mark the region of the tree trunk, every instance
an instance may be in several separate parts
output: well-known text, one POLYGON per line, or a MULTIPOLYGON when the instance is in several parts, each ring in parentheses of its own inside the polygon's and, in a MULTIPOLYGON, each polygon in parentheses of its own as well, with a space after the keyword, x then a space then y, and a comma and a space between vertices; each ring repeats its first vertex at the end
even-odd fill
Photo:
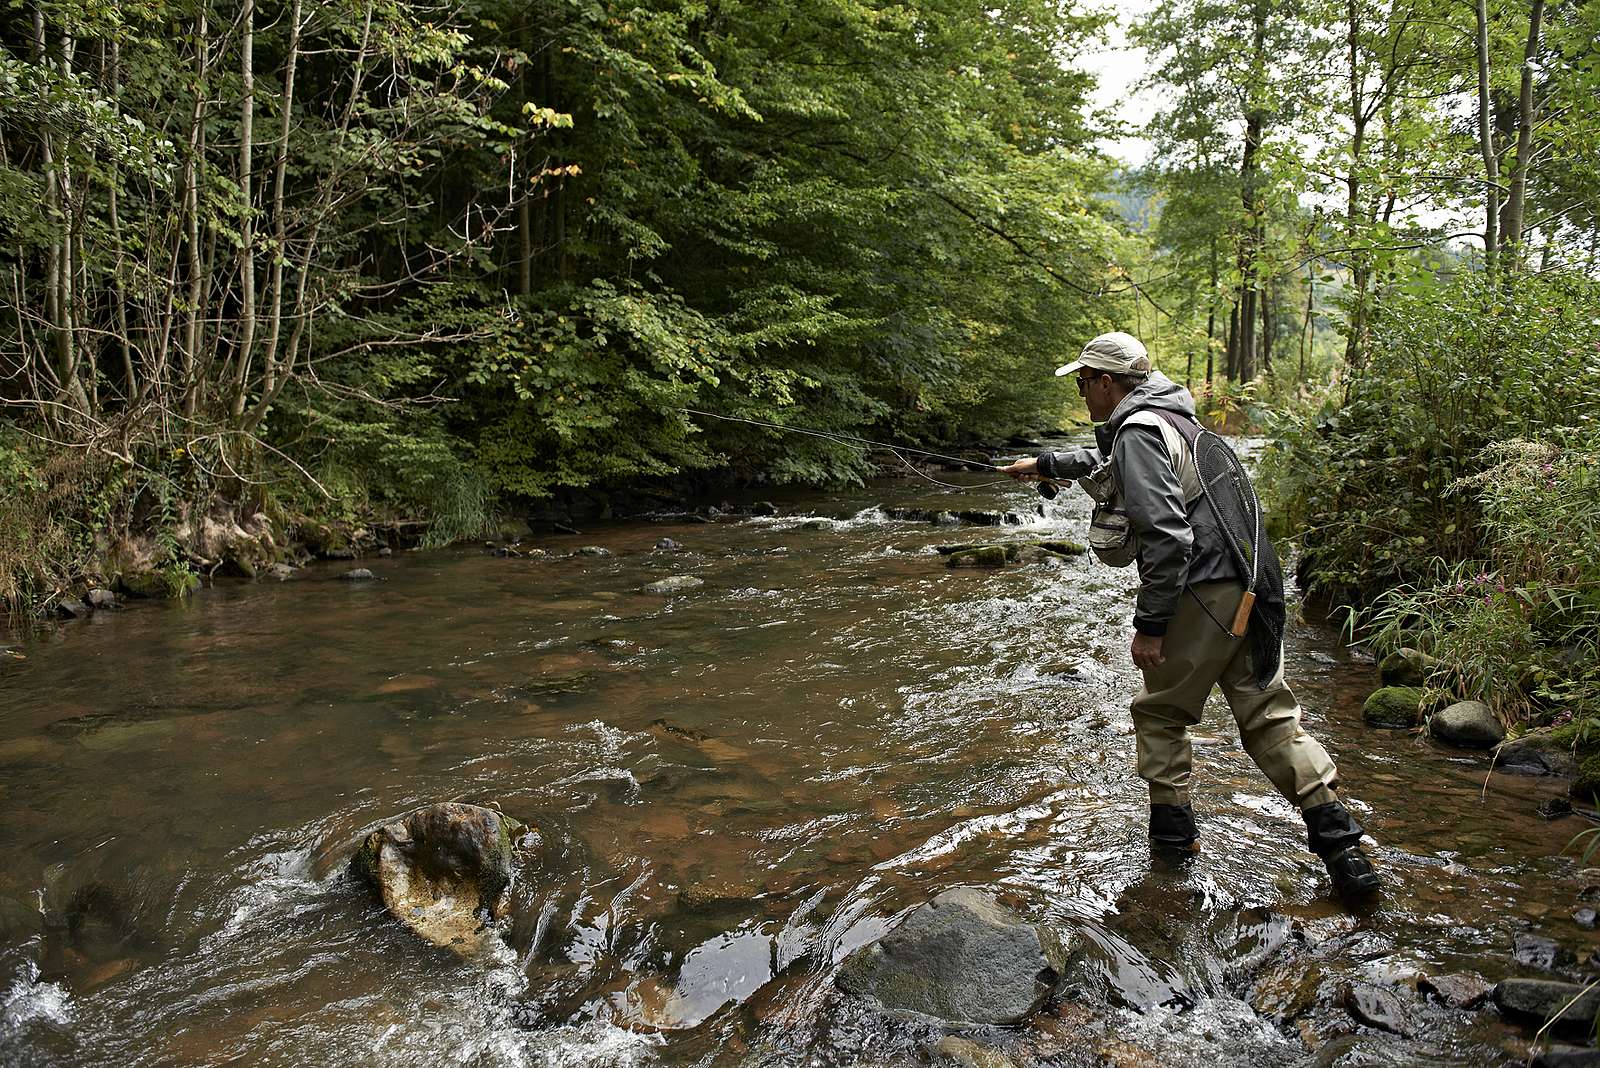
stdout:
POLYGON ((302 28, 302 0, 293 0, 290 13, 290 33, 284 65, 283 97, 280 103, 282 117, 277 142, 272 203, 274 238, 269 286, 271 303, 263 371, 263 395, 274 392, 279 371, 279 354, 284 302, 284 263, 288 256, 285 205, 285 190, 290 134, 292 129, 295 82, 302 28))
POLYGON ((253 129, 254 94, 253 59, 255 0, 243 0, 241 50, 240 62, 242 85, 240 126, 239 181, 241 200, 240 247, 240 327, 230 412, 236 421, 243 413, 254 348, 256 325, 256 300, 254 266, 253 129))
POLYGON ((1262 290, 1259 296, 1260 308, 1260 323, 1261 327, 1260 342, 1261 366, 1263 373, 1271 375, 1272 367, 1273 322, 1272 314, 1273 306, 1273 290, 1269 283, 1262 290))
POLYGON ((1314 309, 1315 265, 1314 261, 1308 264, 1306 307, 1299 354, 1299 364, 1297 381, 1302 382, 1306 381, 1306 368, 1309 344, 1312 332, 1314 309))
POLYGON ((1209 275, 1208 306, 1205 379, 1208 389, 1213 377, 1213 366, 1217 292, 1218 286, 1218 257, 1216 236, 1214 230, 1209 237, 1209 275))
POLYGON ((203 331, 202 305, 205 281, 201 241, 199 186, 203 170, 205 104, 207 95, 208 8, 201 4, 196 33, 196 63, 193 106, 190 117, 189 144, 184 170, 185 227, 188 250, 188 280, 186 316, 182 345, 182 394, 185 414, 194 414, 198 386, 197 375, 203 331))
MULTIPOLYGON (((1257 269, 1264 237, 1263 206, 1259 201, 1259 166, 1257 155, 1263 139, 1266 114, 1257 96, 1265 90, 1252 85, 1247 91, 1244 116, 1245 136, 1240 167, 1243 228, 1238 260, 1240 276, 1240 290, 1236 357, 1239 382, 1248 381, 1253 375, 1257 341, 1255 331, 1257 308, 1257 269)), ((1252 70, 1258 78, 1266 78, 1265 45, 1266 8, 1259 0, 1253 6, 1252 70)))
MULTIPOLYGON (((125 399, 131 407, 141 396, 141 388, 133 362, 126 306, 128 297, 124 283, 124 270, 125 250, 119 213, 119 195, 120 169, 113 163, 109 169, 107 204, 108 220, 115 252, 112 270, 113 280, 110 294, 116 326, 116 332, 125 384, 125 399)), ((120 100, 120 44, 114 41, 110 44, 107 68, 109 92, 113 100, 120 100)))
POLYGON ((1498 162, 1493 139, 1489 83, 1490 65, 1488 36, 1489 30, 1486 0, 1476 0, 1476 26, 1479 142, 1485 169, 1485 223, 1484 238, 1486 271, 1492 276, 1496 270, 1499 243, 1499 185, 1498 162))
POLYGON ((1507 207, 1502 227, 1502 261, 1508 270, 1515 270, 1520 264, 1525 211, 1526 191, 1532 153, 1532 133, 1535 120, 1535 109, 1533 89, 1533 70, 1539 47, 1544 0, 1532 0, 1529 16, 1528 30, 1521 73, 1516 151, 1507 207))

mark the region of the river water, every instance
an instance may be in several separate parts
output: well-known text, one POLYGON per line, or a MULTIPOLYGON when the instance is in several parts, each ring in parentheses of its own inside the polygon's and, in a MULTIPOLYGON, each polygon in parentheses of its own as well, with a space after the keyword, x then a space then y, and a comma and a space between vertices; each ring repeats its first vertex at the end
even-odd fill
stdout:
POLYGON ((1449 1011, 1412 990, 1417 974, 1513 975, 1512 937, 1533 930, 1587 955, 1595 940, 1569 917, 1587 877, 1564 849, 1578 821, 1541 822, 1532 810, 1560 784, 1486 774, 1486 759, 1359 723, 1376 672, 1323 626, 1292 621, 1286 662, 1312 730, 1333 752, 1389 887, 1380 909, 1357 917, 1336 905, 1298 819, 1250 764, 1219 701, 1198 733, 1196 799, 1205 851, 1181 867, 1151 860, 1128 713, 1131 576, 1082 559, 1023 562, 1000 571, 947 570, 936 543, 1083 534, 1085 503, 1067 493, 1043 515, 1025 488, 945 489, 892 480, 856 492, 781 497, 779 517, 671 526, 638 521, 537 541, 554 559, 497 558, 475 550, 412 552, 366 561, 378 582, 339 582, 346 565, 317 565, 290 582, 209 587, 184 604, 144 603, 10 643, 26 659, 0 658, 0 1063, 25 1065, 372 1064, 376 1065, 925 1064, 937 1031, 876 1016, 831 985, 836 963, 912 906, 951 886, 982 886, 1079 947, 1059 1001, 1028 1028, 976 1037, 1026 1063, 1224 1065, 1515 1063, 1528 1037, 1485 1013, 1449 1011), (388 920, 343 868, 359 834, 420 804, 453 799, 495 804, 539 829, 544 845, 524 861, 503 951, 463 962, 427 949, 388 920), (885 517, 894 506, 1012 508, 1029 516, 1023 526, 943 528, 885 517), (1340 991, 1369 984, 1391 991, 1404 1011, 1403 1038, 1354 1024, 1340 991), (702 577, 705 587, 664 597, 638 589, 673 573, 702 577), (563 555, 596 543, 611 556, 563 555))

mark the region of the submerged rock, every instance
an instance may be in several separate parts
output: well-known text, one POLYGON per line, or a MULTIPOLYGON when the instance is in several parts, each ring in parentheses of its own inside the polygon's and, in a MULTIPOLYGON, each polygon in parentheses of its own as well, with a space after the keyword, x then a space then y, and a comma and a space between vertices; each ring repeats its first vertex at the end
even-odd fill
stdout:
POLYGON ((370 569, 362 568, 357 568, 346 572, 340 576, 342 580, 351 581, 364 581, 376 579, 374 574, 370 569))
POLYGON ((658 594, 668 594, 698 588, 705 585, 704 580, 694 576, 681 575, 669 577, 649 583, 641 588, 642 592, 658 594))
POLYGON ((988 895, 968 887, 948 890, 913 910, 900 925, 879 941, 855 951, 843 964, 837 976, 838 985, 850 993, 874 998, 888 1010, 939 1019, 958 1026, 1014 1025, 1036 1012, 1053 992, 1066 958, 1064 949, 1054 934, 1025 922, 988 895))
POLYGON ((610 550, 600 546, 591 545, 581 547, 575 551, 577 555, 597 557, 607 557, 611 556, 610 550))
POLYGON ((1514 978, 1501 981, 1493 990, 1495 1005, 1506 1015, 1540 1024, 1553 1020, 1560 1024, 1584 1029, 1591 1026, 1600 1008, 1600 988, 1588 989, 1578 984, 1549 980, 1514 978))
POLYGON ((1515 935, 1513 939, 1513 957, 1518 963, 1545 971, 1553 971, 1573 965, 1576 961, 1575 955, 1555 940, 1541 935, 1524 932, 1515 935))
POLYGON ((1017 1062, 1002 1052, 956 1036, 946 1036, 936 1044, 935 1051, 939 1056, 961 1068, 1016 1068, 1017 1062))
POLYGON ((1576 763, 1571 746, 1552 737, 1549 731, 1532 731, 1511 739, 1497 746, 1494 753, 1494 766, 1496 770, 1518 774, 1570 776, 1576 772, 1576 763))
POLYGON ((946 565, 951 568, 976 567, 1001 567, 1020 558, 1020 551, 1012 546, 995 544, 978 546, 954 552, 947 557, 946 565))
POLYGON ((1363 718, 1369 726, 1384 728, 1411 728, 1417 726, 1420 719, 1420 708, 1424 692, 1420 688, 1405 686, 1386 686, 1376 691, 1368 697, 1363 707, 1363 718))
POLYGON ((1505 728, 1486 703, 1470 700, 1455 703, 1429 717, 1429 734, 1448 744, 1466 748, 1487 749, 1499 744, 1505 738, 1505 728))
POLYGON ((655 549, 662 551, 679 551, 682 547, 681 543, 669 537, 664 537, 657 540, 655 544, 655 549))
POLYGON ((298 569, 290 565, 282 563, 277 563, 270 566, 265 575, 277 581, 286 581, 296 573, 298 569))
POLYGON ((1413 1029, 1400 997, 1393 991, 1366 983, 1352 984, 1344 993, 1344 1004, 1351 1017, 1361 1024, 1403 1036, 1411 1034, 1413 1029))
POLYGON ((507 891, 512 881, 512 835, 532 832, 492 809, 460 803, 441 803, 422 808, 367 835, 351 863, 354 870, 374 887, 391 915, 427 942, 468 957, 483 948, 493 934, 493 923, 505 913, 507 891))
POLYGON ((1558 1044, 1534 1054, 1529 1064, 1529 1068, 1600 1068, 1600 1049, 1558 1044))
POLYGON ((1425 976, 1419 980, 1418 987, 1423 993, 1431 995, 1449 1008, 1464 1011, 1471 1011, 1480 1008, 1488 999, 1493 989, 1492 985, 1478 976, 1466 973, 1451 973, 1437 976, 1425 976))
POLYGON ((74 598, 65 598, 57 603, 58 614, 66 618, 85 618, 92 614, 93 609, 87 602, 74 598))

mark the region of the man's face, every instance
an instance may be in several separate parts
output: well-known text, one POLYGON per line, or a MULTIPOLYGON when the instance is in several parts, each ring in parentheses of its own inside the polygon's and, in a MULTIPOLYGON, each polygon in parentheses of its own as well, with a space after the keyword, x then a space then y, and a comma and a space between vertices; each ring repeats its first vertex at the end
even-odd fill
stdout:
POLYGON ((1108 374, 1086 368, 1077 373, 1077 387, 1087 406, 1091 419, 1095 422, 1103 422, 1108 419, 1120 398, 1115 395, 1114 382, 1108 374))

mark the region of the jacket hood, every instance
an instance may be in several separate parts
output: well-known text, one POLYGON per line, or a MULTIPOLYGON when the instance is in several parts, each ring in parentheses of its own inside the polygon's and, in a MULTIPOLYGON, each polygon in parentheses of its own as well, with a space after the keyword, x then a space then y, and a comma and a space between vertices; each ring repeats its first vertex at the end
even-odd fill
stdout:
POLYGON ((1143 409, 1165 409, 1193 418, 1197 412, 1192 396, 1188 390, 1177 384, 1158 371, 1153 371, 1145 381, 1141 383, 1117 405, 1105 423, 1096 429, 1097 440, 1104 433, 1104 445, 1108 445, 1126 418, 1135 411, 1143 409))

